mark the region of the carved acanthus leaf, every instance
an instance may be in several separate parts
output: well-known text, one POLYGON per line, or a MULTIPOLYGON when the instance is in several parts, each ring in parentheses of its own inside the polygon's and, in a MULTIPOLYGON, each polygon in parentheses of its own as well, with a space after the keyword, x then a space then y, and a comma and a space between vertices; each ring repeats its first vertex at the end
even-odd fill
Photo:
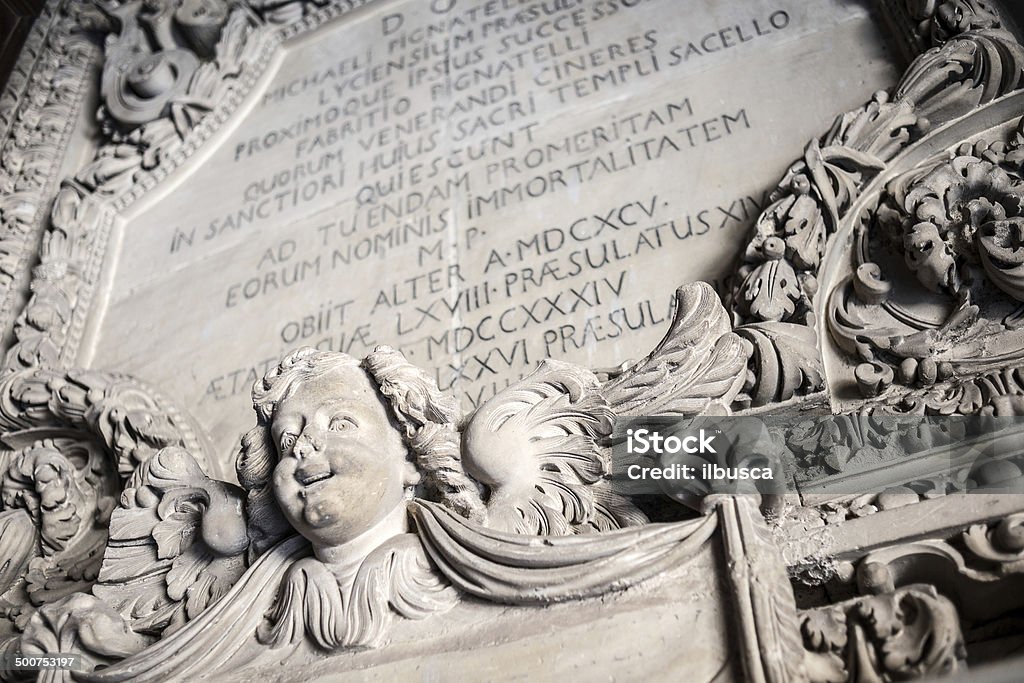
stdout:
POLYGON ((903 212, 902 243, 908 266, 928 289, 957 294, 969 278, 963 269, 981 262, 995 285, 1019 301, 1024 301, 1024 249, 1020 248, 1021 224, 1024 219, 1024 181, 1007 157, 1017 150, 1013 144, 999 152, 964 148, 952 159, 936 166, 913 181, 893 185, 893 199, 903 212))
POLYGON ((98 202, 86 196, 84 190, 73 184, 65 184, 58 193, 51 210, 49 230, 44 233, 40 253, 40 264, 34 270, 30 297, 15 324, 16 343, 7 351, 3 371, 9 372, 32 367, 60 367, 62 352, 72 328, 72 316, 88 283, 84 276, 88 266, 90 249, 104 218, 98 202))
POLYGON ((920 119, 908 102, 890 101, 886 93, 878 93, 873 100, 859 110, 840 116, 825 135, 810 142, 802 158, 790 168, 771 197, 772 203, 759 217, 739 273, 740 283, 733 295, 739 312, 753 321, 796 321, 809 310, 811 299, 817 291, 817 272, 828 235, 835 231, 843 215, 858 195, 861 187, 881 171, 889 160, 919 134, 920 119))
POLYGON ((1000 30, 979 30, 960 34, 942 45, 926 52, 913 63, 894 90, 894 99, 912 103, 917 114, 934 126, 970 112, 976 108, 1021 87, 1024 76, 1024 49, 1010 33, 1000 30))
POLYGON ((298 642, 308 636, 321 650, 332 651, 344 648, 377 647, 386 642, 393 612, 406 619, 421 619, 452 608, 458 601, 460 595, 433 569, 415 535, 404 534, 392 539, 365 559, 347 596, 323 562, 310 558, 301 560, 289 569, 284 579, 277 605, 257 632, 260 642, 276 647, 298 642), (316 611, 309 610, 315 604, 316 611))
POLYGON ((14 508, 0 512, 0 555, 4 560, 0 567, 0 600, 7 605, 13 605, 24 601, 12 594, 24 586, 31 561, 40 554, 39 547, 38 530, 28 510, 14 508))
POLYGON ((756 320, 775 322, 789 320, 800 307, 806 308, 797 274, 794 268, 783 256, 784 247, 781 239, 773 237, 766 240, 762 247, 765 258, 762 262, 740 270, 739 274, 742 278, 740 306, 742 311, 756 320))
POLYGON ((802 612, 800 628, 806 649, 805 659, 811 680, 834 683, 850 680, 895 681, 947 675, 964 669, 966 651, 956 611, 951 602, 938 594, 932 586, 908 586, 887 594, 856 598, 834 605, 802 612))
POLYGON ((824 387, 824 371, 822 362, 817 352, 817 336, 814 327, 790 323, 765 322, 749 324, 736 328, 736 333, 752 346, 750 378, 753 384, 746 388, 752 406, 763 406, 775 401, 785 401, 799 394, 810 394, 824 387))
POLYGON ((210 479, 185 450, 166 447, 138 468, 123 491, 120 504, 111 516, 110 537, 94 593, 126 617, 137 632, 156 635, 173 632, 226 594, 245 569, 245 553, 248 543, 243 512, 243 492, 238 487, 210 479))
POLYGON ((707 283, 697 282, 677 289, 675 316, 665 337, 647 357, 604 385, 602 391, 615 415, 694 415, 714 404, 728 408, 738 395, 745 381, 749 349, 732 330, 729 317, 714 290, 707 283))

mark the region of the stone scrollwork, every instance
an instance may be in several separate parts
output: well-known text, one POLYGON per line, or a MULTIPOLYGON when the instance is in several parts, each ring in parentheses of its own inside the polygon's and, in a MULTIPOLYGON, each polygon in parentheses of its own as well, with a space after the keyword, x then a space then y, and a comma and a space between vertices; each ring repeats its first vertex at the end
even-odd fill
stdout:
POLYGON ((133 1, 121 4, 101 3, 113 32, 107 36, 101 87, 102 106, 99 115, 108 139, 93 159, 75 177, 85 188, 105 196, 117 196, 141 180, 140 174, 162 165, 163 157, 176 152, 194 130, 221 102, 228 101, 259 63, 267 44, 261 39, 259 18, 247 7, 230 5, 222 0, 171 0, 156 2, 133 1))
POLYGON ((90 289, 90 247, 94 245, 107 219, 97 201, 76 184, 68 183, 59 191, 52 208, 50 229, 44 233, 40 251, 41 262, 34 270, 29 299, 14 324, 15 343, 6 351, 3 372, 9 373, 32 368, 54 368, 66 366, 67 341, 80 333, 81 317, 75 314, 90 289))
POLYGON ((36 221, 43 230, 38 265, 33 270, 29 298, 19 313, 6 298, 3 310, 15 320, 15 347, 7 352, 6 369, 36 366, 67 367, 74 364, 74 354, 93 295, 113 212, 126 208, 178 166, 224 122, 248 92, 283 36, 363 5, 363 0, 338 4, 314 0, 268 0, 243 3, 220 0, 104 0, 95 4, 53 0, 31 36, 23 58, 0 102, 0 131, 6 130, 0 180, 15 189, 0 204, 0 286, 6 290, 28 262, 27 246, 38 236, 30 230, 36 221), (64 140, 71 129, 87 88, 83 87, 96 48, 90 38, 98 34, 103 41, 99 145, 89 162, 61 184, 46 221, 43 191, 62 159, 64 140), (31 84, 33 93, 52 93, 44 103, 26 87, 31 84), (37 128, 54 134, 31 134, 37 128), (25 104, 13 104, 22 93, 25 104))
POLYGON ((159 450, 172 445, 187 448, 205 463, 205 446, 189 419, 173 408, 167 401, 133 379, 92 371, 59 373, 43 369, 32 368, 8 374, 0 385, 0 423, 4 431, 0 481, 0 555, 3 559, 0 586, 3 607, 0 634, 4 649, 13 646, 39 609, 90 589, 100 576, 109 527, 125 479, 159 450))
POLYGON ((941 600, 957 605, 952 617, 966 624, 979 625, 998 622, 1012 614, 1023 605, 1021 588, 1024 583, 1020 534, 1021 514, 1013 513, 1001 519, 973 525, 946 538, 921 540, 903 543, 874 550, 859 560, 854 577, 860 592, 872 595, 889 595, 926 583, 942 596, 941 600))
POLYGON ((969 269, 980 264, 993 284, 1013 299, 1024 302, 1024 252, 1021 248, 1022 228, 1021 204, 1024 199, 1024 183, 1017 172, 1024 157, 1016 139, 1005 152, 999 147, 977 150, 963 147, 955 158, 905 186, 892 188, 892 198, 899 206, 902 220, 898 226, 907 265, 925 287, 936 292, 946 292, 966 299, 970 296, 965 283, 972 279, 969 269))
MULTIPOLYGON (((955 379, 936 385, 883 397, 881 401, 865 408, 871 412, 916 415, 989 415, 999 417, 1010 417, 1024 412, 1024 368, 1016 364, 1004 368, 962 379, 955 379)), ((894 376, 890 370, 889 381, 894 376)))
MULTIPOLYGON (((762 405, 821 390, 823 374, 814 319, 820 272, 829 238, 851 220, 847 213, 860 201, 863 190, 885 175, 900 154, 929 136, 937 128, 1018 89, 1024 81, 1024 50, 993 16, 986 4, 972 0, 919 9, 949 33, 935 33, 936 47, 918 56, 891 94, 880 91, 864 108, 840 116, 826 134, 809 142, 803 157, 788 170, 757 222, 734 282, 731 299, 739 324, 737 333, 757 344, 751 367, 753 378, 766 377, 769 381, 756 383, 752 405, 762 405), (792 339, 811 339, 812 344, 793 345, 792 339)), ((1015 288, 1014 203, 981 215, 974 185, 962 196, 977 209, 970 220, 986 224, 978 257, 1006 288, 1015 288)), ((857 272, 858 291, 870 299, 885 299, 888 285, 877 268, 871 266, 857 272)), ((931 251, 921 260, 920 276, 938 281, 947 276, 941 254, 931 251)), ((864 366, 859 372, 861 386, 884 387, 891 381, 885 368, 864 366)), ((908 229, 907 244, 926 249, 933 233, 923 226, 908 229)), ((1006 150, 1011 156, 1002 172, 1016 174, 1016 151, 1006 150)), ((1013 183, 998 186, 1008 190, 1013 183)), ((855 334, 851 344, 859 344, 855 334)))
MULTIPOLYGON (((78 23, 104 34, 105 60, 100 84, 102 141, 89 163, 60 187, 0 382, 0 652, 81 652, 92 681, 157 681, 208 673, 251 646, 306 646, 323 653, 380 647, 411 621, 442 617, 474 602, 543 606, 626 590, 693 559, 717 530, 731 560, 728 578, 740 617, 746 671, 752 680, 894 680, 955 671, 963 665, 963 642, 953 605, 929 587, 903 586, 837 605, 798 613, 777 549, 751 500, 709 499, 703 516, 653 524, 633 500, 609 486, 611 422, 617 417, 646 413, 689 415, 761 407, 820 391, 826 382, 815 313, 826 301, 828 330, 845 352, 863 361, 855 376, 864 392, 875 397, 897 380, 924 388, 873 404, 879 412, 1022 412, 1020 371, 1005 368, 954 380, 970 370, 962 352, 1020 325, 1024 297, 1023 134, 942 153, 890 180, 870 219, 860 223, 856 269, 846 287, 820 293, 830 238, 845 230, 899 157, 939 128, 1017 90, 1024 81, 1024 52, 981 0, 921 3, 914 9, 936 46, 917 59, 896 89, 837 119, 787 172, 755 227, 726 310, 708 284, 680 287, 670 332, 648 357, 606 379, 577 366, 550 360, 466 417, 426 374, 393 349, 380 347, 363 359, 308 348, 289 355, 253 389, 258 424, 244 436, 235 464, 239 486, 226 481, 188 417, 132 377, 65 368, 73 364, 112 213, 130 204, 196 148, 237 104, 288 27, 362 4, 296 0, 109 0, 78 23), (892 247, 942 316, 902 307, 891 263, 869 259, 871 239, 892 247)), ((1021 566, 1020 519, 965 531, 961 543, 990 575, 1017 573, 1021 566)), ((36 205, 17 192, 0 209, 4 241, 34 218, 36 205)), ((17 188, 16 174, 60 161, 22 146, 0 162, 17 188)), ((0 241, 0 273, 13 274, 16 248, 0 241)), ((44 130, 65 110, 45 109, 44 130)), ((843 453, 825 465, 843 468, 843 453)))
POLYGON ((329 0, 249 0, 248 5, 258 12, 271 24, 288 25, 295 24, 311 11, 331 4, 329 0))
POLYGON ((975 524, 962 534, 962 541, 970 556, 985 564, 1000 575, 1017 574, 1024 573, 1024 513, 1017 513, 991 524, 975 524))
POLYGON ((76 118, 75 114, 87 91, 89 66, 96 49, 76 32, 78 2, 71 7, 64 7, 58 2, 49 2, 27 38, 18 62, 15 66, 0 97, 0 244, 0 318, 9 321, 14 317, 19 303, 16 287, 33 257, 32 251, 46 217, 52 178, 59 167, 76 118))
POLYGON ((904 0, 911 17, 917 24, 916 31, 919 38, 927 41, 932 45, 941 45, 950 38, 967 31, 1002 28, 1001 18, 987 0, 904 0))
POLYGON ((1015 311, 1024 301, 1024 251, 1020 247, 1024 186, 1020 169, 1024 156, 1022 131, 1018 129, 1008 142, 983 142, 961 145, 950 158, 936 160, 897 177, 889 183, 875 213, 859 231, 855 255, 856 270, 847 283, 834 291, 828 303, 828 323, 833 338, 845 351, 863 362, 857 377, 862 392, 869 396, 880 394, 893 382, 928 387, 972 368, 983 347, 1006 346, 997 354, 997 365, 1020 359, 1010 338, 1016 334, 1015 311), (916 281, 914 285, 896 277, 903 268, 916 281), (918 291, 918 304, 909 304, 907 291, 918 291), (900 282, 900 291, 894 290, 894 282, 900 282), (903 263, 890 257, 898 253, 903 263))
POLYGON ((861 597, 825 607, 808 610, 801 613, 800 629, 804 640, 806 666, 811 680, 826 683, 839 683, 850 680, 877 681, 897 681, 950 674, 963 670, 966 651, 957 613, 952 603, 931 586, 911 585, 886 593, 861 597))
POLYGON ((812 680, 830 681, 861 680, 905 680, 926 676, 940 676, 965 669, 966 649, 962 624, 976 628, 985 623, 995 623, 1021 607, 1022 566, 1021 513, 1015 513, 991 522, 974 524, 948 538, 920 540, 877 549, 860 558, 851 577, 862 596, 824 607, 805 610, 800 613, 808 672, 812 680))
POLYGON ((120 497, 120 503, 111 516, 109 541, 93 594, 130 619, 132 629, 140 634, 155 635, 173 632, 225 594, 245 569, 243 553, 248 543, 242 513, 243 492, 238 487, 208 478, 197 462, 183 449, 171 447, 161 450, 136 470, 120 497))
POLYGON ((763 406, 779 401, 787 401, 795 396, 809 394, 825 386, 823 365, 816 352, 817 337, 813 326, 784 322, 761 322, 745 324, 736 328, 735 333, 750 345, 750 354, 753 371, 749 372, 742 399, 737 402, 742 405, 763 406))
MULTIPOLYGON (((456 609, 464 598, 514 605, 546 604, 594 597, 636 585, 693 558, 724 519, 760 583, 742 591, 751 628, 767 628, 783 613, 796 613, 783 574, 767 583, 773 558, 760 515, 750 502, 709 501, 706 514, 690 521, 652 524, 630 499, 609 487, 611 420, 655 401, 664 414, 690 415, 707 410, 726 412, 744 386, 748 347, 730 329, 727 315, 710 286, 700 283, 680 288, 675 320, 664 340, 647 357, 606 382, 580 367, 548 360, 463 420, 453 399, 441 393, 432 379, 393 349, 381 346, 361 361, 340 353, 303 349, 287 357, 253 388, 258 425, 244 436, 236 463, 239 487, 209 476, 202 446, 174 411, 125 379, 88 372, 63 376, 32 369, 12 373, 5 384, 8 408, 1 417, 16 427, 57 423, 100 436, 98 455, 115 455, 126 486, 115 504, 121 478, 110 479, 100 516, 78 503, 86 490, 72 485, 75 469, 38 444, 12 463, 12 478, 34 467, 36 487, 56 516, 33 527, 20 517, 4 517, 15 539, 40 527, 45 544, 58 545, 73 537, 83 511, 100 521, 93 541, 102 558, 83 582, 29 613, 18 626, 22 651, 41 652, 54 643, 82 650, 88 663, 107 667, 90 680, 160 680, 186 676, 259 642, 281 648, 306 640, 323 651, 375 647, 388 641, 401 619, 416 620, 456 609), (86 625, 110 632, 109 647, 86 625), (145 648, 145 658, 113 662, 145 648)), ((789 680, 785 661, 751 661, 772 680, 789 680)), ((6 549, 13 568, 32 562, 21 545, 6 549)), ((743 571, 735 576, 737 591, 747 584, 743 571)))

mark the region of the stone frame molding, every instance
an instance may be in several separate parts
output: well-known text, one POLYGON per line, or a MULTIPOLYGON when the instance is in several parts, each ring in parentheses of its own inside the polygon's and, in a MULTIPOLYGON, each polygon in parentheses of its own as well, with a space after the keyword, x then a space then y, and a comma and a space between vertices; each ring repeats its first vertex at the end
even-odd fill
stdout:
MULTIPOLYGON (((21 462, 43 462, 57 474, 67 474, 66 455, 77 448, 108 462, 104 481, 64 481, 73 512, 96 508, 96 528, 68 532, 37 515, 31 522, 53 541, 44 558, 19 557, 16 564, 42 573, 37 586, 64 572, 69 580, 42 603, 29 638, 1 646, 42 654, 56 647, 77 647, 94 664, 110 664, 154 642, 120 623, 120 615, 85 593, 91 577, 70 575, 69 538, 80 544, 90 566, 99 566, 116 497, 157 454, 182 449, 207 473, 190 481, 192 495, 233 499, 210 479, 222 475, 188 413, 137 380, 106 371, 75 369, 79 345, 89 326, 113 220, 195 155, 243 104, 281 43, 367 4, 368 0, 254 0, 220 7, 214 18, 192 21, 186 14, 201 2, 166 3, 106 2, 101 10, 69 0, 49 1, 0 100, 0 317, 7 355, 0 376, 0 419, 6 448, 21 462), (63 179, 72 131, 80 119, 91 77, 103 78, 105 113, 89 163, 63 179), (124 85, 104 71, 114 59, 130 62, 129 74, 143 80, 146 97, 114 97, 124 85), (186 44, 168 45, 142 35, 139 22, 158 28, 173 19, 188 25, 186 44), (106 651, 82 635, 90 618, 124 637, 106 651), (106 57, 82 32, 105 35, 106 57), (124 49, 143 45, 146 60, 124 49)), ((976 258, 1002 295, 1021 302, 1021 267, 1005 235, 1023 225, 1006 196, 1022 199, 1024 46, 1002 27, 995 4, 978 0, 887 1, 909 49, 921 52, 891 93, 880 92, 860 109, 841 115, 824 135, 811 141, 781 181, 755 226, 725 304, 704 284, 679 289, 676 321, 649 358, 608 376, 600 391, 624 415, 659 398, 678 413, 782 411, 799 400, 821 401, 836 410, 928 414, 1024 414, 1021 355, 1001 354, 985 362, 944 342, 971 329, 983 339, 1005 339, 1016 327, 979 328, 975 302, 947 266, 917 269, 923 284, 953 298, 958 315, 892 332, 870 329, 857 307, 883 307, 893 291, 884 269, 869 258, 869 243, 888 206, 894 233, 911 252, 928 213, 910 198, 939 194, 923 170, 976 168, 1001 194, 975 192, 969 198, 1002 206, 975 228, 984 238, 946 240, 957 267, 976 258), (863 396, 833 401, 833 384, 844 379, 863 396), (692 329, 713 333, 702 340, 686 334, 692 329), (694 363, 695 348, 710 361, 694 363), (688 382, 672 384, 683 370, 688 382)), ((963 645, 955 598, 905 568, 940 565, 971 584, 1009 580, 1022 571, 1019 510, 999 521, 980 516, 956 538, 896 544, 861 556, 855 577, 861 596, 810 610, 797 610, 783 560, 761 513, 744 498, 727 498, 707 505, 730 568, 727 581, 736 612, 745 675, 752 681, 798 681, 846 674, 869 665, 880 677, 952 672, 962 663, 963 645), (913 633, 936 645, 911 671, 882 658, 852 652, 872 614, 885 614, 897 624, 912 604, 932 620, 913 633)), ((23 517, 0 520, 20 538, 29 533, 23 517)), ((909 647, 871 634, 876 649, 909 647)), ((562 382, 590 389, 588 378, 562 382)), ((551 363, 540 372, 570 372, 551 363)), ((126 674, 115 666, 107 681, 126 674)))

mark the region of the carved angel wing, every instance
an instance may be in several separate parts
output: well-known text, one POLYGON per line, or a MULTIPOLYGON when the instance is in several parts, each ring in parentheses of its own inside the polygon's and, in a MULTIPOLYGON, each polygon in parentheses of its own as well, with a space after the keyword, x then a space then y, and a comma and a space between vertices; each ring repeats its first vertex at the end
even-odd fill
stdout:
POLYGON ((604 385, 602 391, 615 415, 691 415, 703 412, 714 406, 724 411, 736 399, 744 384, 751 350, 738 335, 733 332, 729 317, 712 287, 705 282, 695 282, 677 289, 675 317, 665 337, 646 358, 604 385))
POLYGON ((244 554, 248 544, 242 507, 245 494, 237 486, 210 479, 186 450, 174 447, 161 450, 139 468, 128 482, 118 506, 111 515, 109 542, 93 593, 123 614, 136 632, 157 635, 174 631, 223 596, 240 577, 246 566, 244 554))
POLYGON ((647 520, 630 502, 609 490, 604 480, 609 468, 609 454, 602 442, 611 433, 613 415, 600 391, 600 384, 593 373, 580 367, 547 359, 530 375, 485 403, 472 417, 462 437, 463 461, 468 473, 488 487, 487 525, 495 529, 526 534, 561 535, 593 530, 603 530, 642 523, 647 520))

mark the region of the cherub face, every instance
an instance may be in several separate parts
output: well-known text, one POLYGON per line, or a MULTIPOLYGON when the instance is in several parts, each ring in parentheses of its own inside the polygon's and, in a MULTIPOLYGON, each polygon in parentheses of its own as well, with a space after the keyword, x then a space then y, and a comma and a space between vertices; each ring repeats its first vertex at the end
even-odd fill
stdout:
POLYGON ((370 377, 358 366, 331 368, 316 377, 301 382, 289 397, 277 404, 271 427, 271 434, 277 446, 279 458, 273 477, 274 493, 282 510, 295 529, 319 547, 332 547, 350 541, 372 527, 403 501, 405 486, 416 472, 407 459, 407 449, 370 377))

